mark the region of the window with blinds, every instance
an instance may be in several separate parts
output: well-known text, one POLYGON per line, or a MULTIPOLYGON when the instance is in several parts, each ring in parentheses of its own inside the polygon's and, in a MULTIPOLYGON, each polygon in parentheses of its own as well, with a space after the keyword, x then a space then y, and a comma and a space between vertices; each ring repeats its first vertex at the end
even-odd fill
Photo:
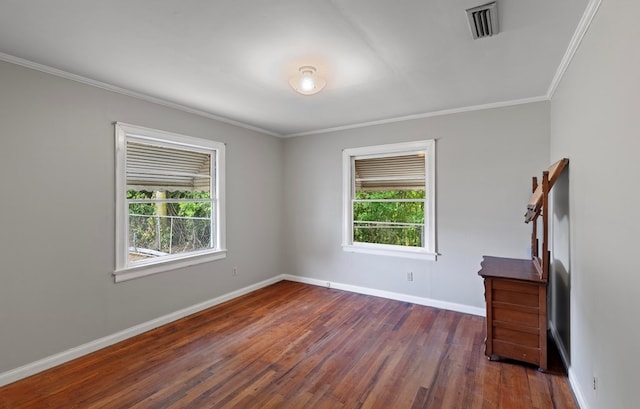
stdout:
POLYGON ((222 227, 222 204, 221 197, 224 163, 224 144, 118 123, 116 127, 117 171, 117 243, 116 281, 162 271, 185 263, 194 264, 193 258, 197 257, 203 261, 224 256, 224 239, 222 227))
POLYGON ((433 140, 350 149, 346 149, 343 156, 344 170, 344 225, 343 244, 347 250, 355 251, 362 250, 415 257, 435 257, 435 225, 433 215, 435 190, 433 185, 435 169, 434 162, 435 156, 433 140))

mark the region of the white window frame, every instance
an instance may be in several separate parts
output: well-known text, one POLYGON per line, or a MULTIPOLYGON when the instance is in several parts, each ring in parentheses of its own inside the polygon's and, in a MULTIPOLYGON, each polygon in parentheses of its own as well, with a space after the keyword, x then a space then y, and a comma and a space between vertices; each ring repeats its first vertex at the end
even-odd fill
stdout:
POLYGON ((116 192, 115 196, 116 212, 116 266, 113 274, 116 282, 124 281, 215 260, 226 258, 225 199, 225 147, 223 143, 122 123, 117 122, 115 126, 115 137, 116 159, 115 167, 116 177, 116 192), (211 192, 215 211, 212 215, 216 228, 210 233, 215 235, 216 248, 207 249, 150 259, 133 263, 129 262, 128 252, 129 208, 126 196, 127 189, 126 178, 126 157, 128 141, 151 144, 182 149, 189 148, 200 152, 211 153, 215 159, 215 177, 211 187, 211 192))
POLYGON ((435 139, 419 141, 343 149, 343 215, 342 246, 344 251, 351 252, 429 260, 436 260, 437 254, 436 250, 435 197, 435 139), (426 186, 424 240, 423 247, 413 247, 384 244, 353 242, 353 216, 354 162, 356 158, 395 156, 405 154, 420 153, 424 153, 425 163, 425 182, 426 186))

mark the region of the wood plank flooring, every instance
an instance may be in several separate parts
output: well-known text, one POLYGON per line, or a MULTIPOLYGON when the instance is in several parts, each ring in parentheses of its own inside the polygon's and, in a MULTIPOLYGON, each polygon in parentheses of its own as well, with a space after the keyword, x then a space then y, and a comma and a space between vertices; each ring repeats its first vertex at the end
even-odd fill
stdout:
POLYGON ((565 376, 539 373, 535 368, 521 364, 488 361, 484 356, 484 318, 342 291, 283 281, 15 383, 0 388, 0 408, 216 408, 259 409, 280 408, 349 409, 353 408, 416 409, 430 408, 457 409, 503 408, 508 409, 578 409, 565 376))

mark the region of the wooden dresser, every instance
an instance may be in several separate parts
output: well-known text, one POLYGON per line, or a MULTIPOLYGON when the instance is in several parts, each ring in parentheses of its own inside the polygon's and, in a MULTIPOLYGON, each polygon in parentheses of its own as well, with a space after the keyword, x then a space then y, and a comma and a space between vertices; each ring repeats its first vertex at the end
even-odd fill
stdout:
POLYGON ((486 354, 490 359, 496 356, 510 358, 534 364, 544 371, 547 367, 547 282, 539 277, 537 270, 531 260, 525 260, 485 256, 481 264, 482 268, 479 273, 484 279, 486 306, 487 334, 486 347, 486 354))
POLYGON ((484 256, 479 274, 484 280, 486 307, 486 346, 485 353, 489 359, 501 357, 518 360, 536 365, 543 371, 547 370, 548 357, 547 342, 547 287, 549 268, 548 231, 548 201, 550 189, 568 163, 568 159, 562 159, 543 172, 541 185, 538 185, 537 178, 533 178, 533 191, 525 216, 525 222, 532 222, 531 251, 532 259, 518 259, 484 256), (539 249, 538 226, 538 218, 542 214, 542 245, 539 249))

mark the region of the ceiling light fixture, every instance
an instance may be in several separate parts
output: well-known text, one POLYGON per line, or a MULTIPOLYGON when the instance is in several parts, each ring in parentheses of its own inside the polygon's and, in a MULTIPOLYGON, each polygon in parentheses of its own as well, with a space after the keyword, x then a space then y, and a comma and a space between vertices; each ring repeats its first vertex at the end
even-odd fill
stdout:
POLYGON ((326 83, 325 79, 316 75, 316 68, 312 66, 303 66, 299 68, 299 74, 289 80, 291 87, 297 92, 303 95, 312 95, 318 93, 325 87, 326 83))

